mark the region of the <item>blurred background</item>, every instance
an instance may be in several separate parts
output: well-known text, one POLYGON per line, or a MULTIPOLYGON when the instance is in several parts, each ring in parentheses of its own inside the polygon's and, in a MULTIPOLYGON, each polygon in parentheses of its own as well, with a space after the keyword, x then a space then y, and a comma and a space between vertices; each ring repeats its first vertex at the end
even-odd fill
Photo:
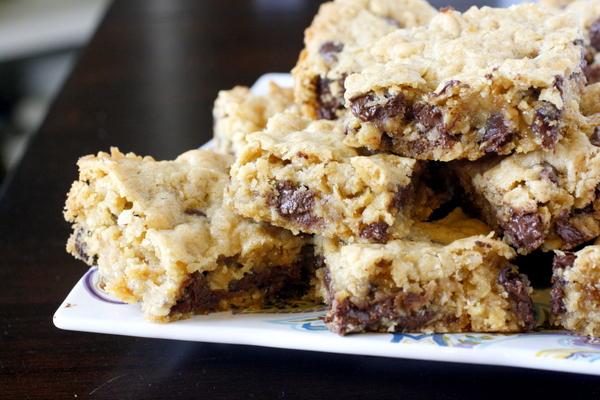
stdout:
POLYGON ((14 166, 18 163, 30 137, 42 122, 53 99, 71 70, 81 50, 88 42, 107 9, 111 0, 0 0, 0 183, 14 166))

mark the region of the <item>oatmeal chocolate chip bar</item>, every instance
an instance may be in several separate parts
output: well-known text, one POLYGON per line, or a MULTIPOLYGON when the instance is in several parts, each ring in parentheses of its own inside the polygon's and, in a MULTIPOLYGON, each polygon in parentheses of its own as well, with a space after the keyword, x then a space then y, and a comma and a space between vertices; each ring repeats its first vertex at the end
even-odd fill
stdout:
POLYGON ((600 245, 596 244, 587 246, 576 252, 556 252, 553 263, 551 298, 551 322, 555 325, 582 335, 600 337, 600 245))
POLYGON ((304 42, 305 46, 301 53, 297 64, 292 71, 294 79, 294 94, 297 103, 301 104, 304 115, 312 119, 335 119, 344 114, 344 80, 350 73, 358 72, 375 62, 369 49, 379 38, 401 27, 408 28, 426 23, 438 12, 424 0, 336 0, 322 5, 311 24, 305 32, 304 42))
POLYGON ((422 213, 427 206, 429 192, 418 184, 418 178, 424 163, 392 154, 373 154, 361 155, 359 150, 343 144, 343 126, 339 121, 309 120, 295 114, 283 113, 270 118, 265 131, 248 135, 248 143, 231 168, 231 179, 225 194, 225 206, 241 215, 288 229, 295 233, 301 232, 351 240, 362 240, 384 242, 393 237, 402 237, 413 222, 413 216, 420 215, 426 219, 428 212, 422 213), (415 203, 420 205, 419 210, 415 210, 415 203))
POLYGON ((315 237, 317 266, 315 287, 328 304, 328 311, 325 320, 330 330, 341 335, 356 332, 419 332, 423 333, 466 332, 518 332, 530 330, 536 325, 529 281, 509 262, 516 254, 510 246, 492 237, 491 228, 481 229, 480 222, 464 222, 461 229, 453 229, 458 219, 466 219, 463 213, 453 214, 449 221, 439 221, 428 228, 425 223, 420 224, 420 231, 413 237, 390 241, 385 244, 345 244, 335 239, 315 237), (444 234, 439 234, 440 227, 444 230, 444 234), (479 231, 475 236, 469 234, 479 231))
POLYGON ((268 119, 275 114, 287 110, 295 110, 300 113, 299 107, 294 104, 292 88, 283 88, 270 81, 268 94, 258 95, 252 93, 249 88, 242 86, 237 86, 230 90, 223 90, 219 92, 214 104, 213 111, 214 130, 213 134, 215 145, 215 151, 237 155, 246 143, 246 135, 264 129, 268 119))
POLYGON ((183 154, 173 161, 156 161, 150 157, 140 157, 130 153, 125 155, 113 147, 111 154, 103 153, 82 157, 78 162, 81 177, 73 183, 66 202, 65 219, 73 224, 73 232, 67 243, 67 251, 88 264, 97 266, 109 293, 132 305, 140 301, 145 320, 164 322, 237 307, 259 307, 279 294, 290 295, 305 289, 307 284, 303 276, 305 256, 302 250, 308 239, 278 228, 243 218, 222 207, 222 195, 234 157, 205 150, 194 150, 183 154))
POLYGON ((391 151, 404 156, 443 161, 465 158, 473 161, 487 154, 525 153, 540 148, 552 151, 572 119, 578 116, 578 100, 585 81, 582 71, 583 36, 574 13, 552 12, 533 4, 522 4, 505 9, 473 7, 463 14, 448 8, 436 15, 427 26, 396 30, 378 41, 372 51, 378 62, 358 73, 348 76, 345 81, 345 100, 354 117, 347 120, 347 144, 391 151))
POLYGON ((471 162, 462 160, 451 163, 465 189, 467 197, 488 223, 499 231, 503 231, 505 240, 511 244, 522 254, 526 254, 538 248, 545 250, 570 249, 600 235, 600 204, 598 196, 600 192, 600 148, 593 144, 584 132, 576 129, 557 145, 554 152, 539 150, 525 154, 514 154, 504 157, 491 157, 471 162))
POLYGON ((565 12, 576 12, 579 16, 582 29, 584 34, 585 44, 585 55, 586 65, 583 70, 587 79, 588 83, 600 82, 600 0, 576 0, 563 5, 565 12))

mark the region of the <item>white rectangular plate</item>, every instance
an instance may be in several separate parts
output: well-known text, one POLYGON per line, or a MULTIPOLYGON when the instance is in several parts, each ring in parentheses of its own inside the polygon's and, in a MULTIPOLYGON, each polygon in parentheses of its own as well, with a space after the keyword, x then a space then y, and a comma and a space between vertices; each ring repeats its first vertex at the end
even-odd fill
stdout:
MULTIPOLYGON (((283 307, 276 306, 257 311, 224 312, 201 316, 167 324, 143 322, 140 306, 123 304, 102 290, 97 269, 92 267, 75 286, 54 315, 54 323, 58 328, 70 330, 142 337, 233 344, 239 344, 336 353, 506 366, 600 375, 600 339, 588 338, 550 329, 547 322, 549 314, 548 290, 534 293, 535 306, 538 316, 538 327, 534 332, 522 334, 403 334, 381 333, 357 334, 342 337, 328 331, 322 319, 325 314, 323 307, 300 303, 283 307)), ((257 95, 266 93, 269 81, 273 80, 281 86, 290 86, 292 82, 289 74, 265 74, 251 88, 257 95)))

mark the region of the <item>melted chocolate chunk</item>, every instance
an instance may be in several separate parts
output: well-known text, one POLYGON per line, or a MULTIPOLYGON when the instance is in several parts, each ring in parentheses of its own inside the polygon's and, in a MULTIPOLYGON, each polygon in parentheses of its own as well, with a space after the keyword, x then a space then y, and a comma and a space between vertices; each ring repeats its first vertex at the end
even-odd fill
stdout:
POLYGON ((558 236, 562 239, 571 247, 573 247, 584 242, 588 239, 585 234, 578 229, 569 219, 567 216, 561 216, 556 220, 555 225, 555 230, 558 236))
POLYGON ((514 245, 520 248, 524 248, 528 251, 532 251, 539 247, 546 238, 545 228, 542 217, 539 213, 521 213, 513 211, 511 215, 510 220, 504 223, 503 227, 512 240, 514 245))
MULTIPOLYGON (((303 259, 292 264, 272 267, 262 272, 252 273, 246 273, 242 279, 230 282, 227 290, 211 290, 206 282, 204 274, 194 273, 184 284, 184 289, 180 297, 170 311, 170 316, 189 313, 200 314, 206 314, 221 310, 220 301, 230 299, 242 292, 251 292, 257 289, 261 291, 266 301, 279 296, 286 299, 299 298, 308 290, 308 277, 304 276, 304 266, 307 261, 303 259)), ((239 265, 238 261, 231 256, 221 261, 231 265, 239 265)))
POLYGON ((330 63, 335 63, 338 59, 336 54, 340 52, 344 49, 344 44, 340 42, 334 41, 328 41, 323 43, 319 49, 319 53, 324 59, 330 63))
POLYGON ((501 270, 498 276, 498 282, 504 287, 508 294, 509 299, 514 303, 513 309, 518 318, 523 322, 524 330, 531 330, 536 326, 535 311, 532 300, 522 276, 519 273, 511 272, 511 267, 509 266, 501 270))
POLYGON ((268 201, 269 205, 275 206, 278 213, 283 217, 290 220, 294 220, 302 226, 309 227, 319 220, 311 214, 313 209, 316 193, 310 189, 302 190, 292 181, 284 181, 277 184, 278 195, 274 196, 268 201))
POLYGON ((306 283, 302 281, 302 278, 300 265, 294 265, 290 266, 286 265, 284 266, 278 266, 269 268, 266 272, 260 273, 246 273, 242 279, 230 282, 228 288, 230 292, 249 291, 257 288, 265 292, 266 296, 268 297, 276 293, 280 293, 284 287, 293 285, 293 289, 288 287, 288 298, 295 298, 308 287, 306 283), (295 291, 295 295, 290 294, 295 291))
POLYGON ((417 103, 412 106, 411 111, 410 117, 423 126, 425 132, 436 129, 441 133, 446 131, 443 120, 443 115, 442 111, 435 106, 428 104, 417 103))
POLYGON ((485 132, 482 137, 482 142, 485 143, 484 151, 487 153, 501 153, 506 145, 512 140, 512 135, 508 126, 506 125, 504 117, 499 113, 493 113, 487 120, 485 126, 485 132))
POLYGON ((540 173, 540 179, 543 179, 548 180, 554 184, 558 186, 559 182, 558 176, 559 174, 557 170, 553 165, 546 161, 538 165, 542 166, 542 169, 540 173))
POLYGON ((361 231, 359 235, 361 238, 374 241, 380 243, 386 243, 388 240, 388 233, 389 225, 384 222, 374 222, 364 227, 361 231))
POLYGON ((571 252, 565 252, 562 254, 557 254, 554 256, 552 268, 553 272, 552 281, 551 298, 550 302, 552 315, 556 316, 565 313, 566 309, 564 303, 564 287, 566 283, 564 279, 557 277, 558 270, 569 268, 571 268, 574 264, 576 257, 575 253, 571 252))
POLYGON ((338 118, 336 112, 344 108, 343 99, 345 75, 338 82, 341 92, 336 96, 331 91, 331 84, 333 81, 329 79, 318 77, 316 84, 316 90, 319 104, 317 110, 317 115, 318 119, 334 120, 338 118))
POLYGON ((595 50, 600 51, 600 18, 598 18, 591 24, 589 29, 588 32, 591 46, 592 46, 595 50))
POLYGON ((573 268, 574 262, 577 257, 575 253, 570 251, 566 251, 562 254, 556 253, 553 259, 553 271, 560 269, 573 268))
POLYGON ((383 295, 378 298, 359 305, 346 298, 341 302, 334 302, 331 313, 326 316, 324 320, 327 323, 335 322, 332 331, 341 335, 348 333, 349 328, 356 328, 367 331, 377 331, 380 329, 382 317, 388 319, 396 323, 395 332, 414 332, 421 328, 433 320, 437 313, 428 309, 420 310, 416 313, 412 315, 399 314, 407 294, 402 293, 398 294, 393 294, 383 295))
POLYGON ((542 146, 547 149, 553 149, 558 138, 559 129, 558 128, 558 122, 562 116, 561 110, 557 109, 556 106, 551 103, 543 102, 543 105, 535 111, 535 116, 534 129, 541 138, 542 146))
POLYGON ((419 147, 422 147, 421 151, 433 146, 448 149, 453 147, 458 139, 450 135, 449 135, 443 120, 444 120, 443 112, 435 106, 428 104, 423 104, 417 103, 412 106, 409 113, 408 118, 413 120, 420 125, 419 129, 423 132, 428 132, 432 130, 436 130, 438 134, 438 139, 433 143, 429 143, 426 138, 422 143, 412 142, 411 146, 415 151, 419 151, 419 147))
POLYGON ((406 104, 404 94, 401 92, 394 96, 386 96, 388 100, 386 104, 382 105, 383 104, 368 105, 375 99, 373 94, 366 94, 350 99, 350 108, 353 114, 364 122, 373 121, 379 126, 386 126, 386 120, 392 118, 399 120, 404 118, 406 111, 406 104))
POLYGON ((431 300, 431 296, 426 293, 422 294, 418 294, 413 292, 407 292, 402 302, 402 304, 405 309, 409 311, 417 311, 425 305, 431 300))
POLYGON ((597 147, 600 147, 600 127, 595 127, 593 132, 591 136, 590 134, 589 140, 591 144, 597 147))
POLYGON ((212 291, 205 282, 204 275, 195 272, 184 284, 184 289, 182 294, 174 306, 170 309, 170 316, 181 314, 193 313, 198 314, 205 314, 218 311, 220 299, 226 295, 223 291, 212 291))

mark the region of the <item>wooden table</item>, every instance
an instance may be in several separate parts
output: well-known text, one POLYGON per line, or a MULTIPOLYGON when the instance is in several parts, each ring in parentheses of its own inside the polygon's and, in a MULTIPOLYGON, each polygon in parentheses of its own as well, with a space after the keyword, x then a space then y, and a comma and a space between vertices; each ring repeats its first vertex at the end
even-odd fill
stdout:
POLYGON ((600 395, 600 377, 512 368, 319 353, 246 346, 149 339, 60 330, 54 327, 51 317, 67 294, 88 268, 65 252, 65 243, 71 229, 61 215, 69 184, 77 178, 76 159, 84 155, 108 150, 110 146, 161 159, 170 159, 211 139, 211 107, 219 89, 252 84, 262 73, 290 71, 302 46, 302 34, 316 12, 320 1, 286 0, 227 1, 141 0, 116 0, 51 108, 48 118, 32 140, 25 157, 1 189, 0 210, 0 398, 103 398, 118 399, 212 398, 218 399, 285 398, 375 398, 458 398, 469 399, 519 397, 526 394, 538 398, 550 397, 587 398, 600 395))

